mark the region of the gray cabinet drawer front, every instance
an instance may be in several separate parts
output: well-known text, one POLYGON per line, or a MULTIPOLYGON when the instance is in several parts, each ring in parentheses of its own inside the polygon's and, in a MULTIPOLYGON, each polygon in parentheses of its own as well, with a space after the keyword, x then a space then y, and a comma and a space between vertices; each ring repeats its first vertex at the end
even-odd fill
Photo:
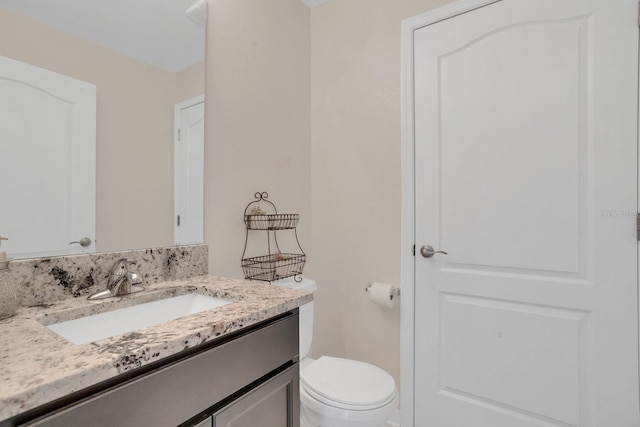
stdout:
POLYGON ((299 371, 299 366, 297 363, 220 410, 213 415, 213 427, 299 427, 300 422, 299 371))
POLYGON ((100 427, 138 427, 142 426, 175 427, 284 364, 297 358, 299 349, 298 338, 298 317, 297 313, 187 359, 165 367, 120 386, 97 395, 68 408, 28 424, 28 426, 65 427, 85 426, 100 427))

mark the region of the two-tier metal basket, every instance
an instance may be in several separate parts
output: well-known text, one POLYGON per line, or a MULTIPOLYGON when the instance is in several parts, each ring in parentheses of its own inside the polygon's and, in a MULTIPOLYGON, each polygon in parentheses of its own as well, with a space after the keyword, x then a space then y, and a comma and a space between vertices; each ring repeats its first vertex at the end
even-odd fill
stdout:
POLYGON ((245 244, 242 259, 242 268, 246 279, 272 282, 273 281, 293 276, 295 280, 299 281, 306 261, 306 256, 299 243, 296 226, 299 220, 299 214, 278 214, 276 206, 269 200, 267 192, 257 192, 254 196, 255 200, 249 203, 244 210, 244 220, 246 228, 245 244), (259 231, 266 232, 266 254, 255 256, 247 256, 251 231, 259 231), (278 240, 278 232, 288 231, 293 234, 295 241, 293 250, 289 252, 281 252, 278 240))

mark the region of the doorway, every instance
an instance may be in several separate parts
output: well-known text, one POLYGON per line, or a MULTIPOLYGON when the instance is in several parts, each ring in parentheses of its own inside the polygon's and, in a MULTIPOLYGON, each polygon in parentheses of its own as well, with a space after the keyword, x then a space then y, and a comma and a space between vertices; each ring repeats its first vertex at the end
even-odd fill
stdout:
POLYGON ((639 425, 638 368, 638 254, 634 214, 637 210, 638 32, 636 1, 483 0, 459 2, 403 22, 404 135, 403 270, 402 356, 403 426, 479 427, 639 425))
POLYGON ((175 212, 174 219, 174 244, 199 244, 204 242, 204 121, 205 101, 204 96, 199 96, 175 105, 174 175, 174 186, 175 190, 174 199, 175 212))

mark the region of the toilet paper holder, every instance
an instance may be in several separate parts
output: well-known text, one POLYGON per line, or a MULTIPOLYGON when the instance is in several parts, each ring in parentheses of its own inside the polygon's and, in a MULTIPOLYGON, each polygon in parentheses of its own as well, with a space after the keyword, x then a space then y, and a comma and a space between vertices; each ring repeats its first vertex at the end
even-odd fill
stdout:
MULTIPOLYGON (((392 286, 392 289, 390 297, 391 300, 400 296, 401 292, 401 288, 397 286, 392 286)), ((369 292, 370 288, 371 288, 371 284, 370 284, 365 288, 365 292, 369 292)))

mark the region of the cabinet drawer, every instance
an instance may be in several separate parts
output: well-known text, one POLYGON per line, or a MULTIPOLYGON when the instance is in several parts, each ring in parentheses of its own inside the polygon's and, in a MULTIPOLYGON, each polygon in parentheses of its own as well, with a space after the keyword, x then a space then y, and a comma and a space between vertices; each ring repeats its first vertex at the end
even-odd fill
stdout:
POLYGON ((300 427, 299 365, 296 364, 249 392, 213 414, 213 427, 300 427))

